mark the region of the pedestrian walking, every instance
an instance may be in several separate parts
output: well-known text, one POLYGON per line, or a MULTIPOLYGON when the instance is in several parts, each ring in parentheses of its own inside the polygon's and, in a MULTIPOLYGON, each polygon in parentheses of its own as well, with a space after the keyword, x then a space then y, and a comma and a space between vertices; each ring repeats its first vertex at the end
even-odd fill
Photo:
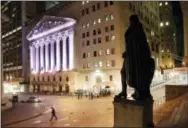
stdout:
POLYGON ((55 110, 53 107, 51 107, 52 111, 51 110, 52 115, 50 121, 52 121, 53 117, 55 117, 57 121, 57 118, 55 110))

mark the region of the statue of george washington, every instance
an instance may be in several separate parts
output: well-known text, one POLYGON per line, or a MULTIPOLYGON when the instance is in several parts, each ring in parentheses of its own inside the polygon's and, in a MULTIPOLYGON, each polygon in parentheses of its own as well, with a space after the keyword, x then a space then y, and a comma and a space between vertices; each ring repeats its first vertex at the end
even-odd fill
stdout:
POLYGON ((123 64, 121 71, 122 88, 122 92, 114 98, 120 98, 123 96, 125 99, 127 96, 127 84, 131 87, 135 89, 135 91, 132 95, 132 97, 136 100, 144 100, 147 98, 152 98, 151 94, 150 93, 150 86, 153 76, 155 68, 155 63, 153 58, 151 58, 151 54, 147 40, 141 23, 140 23, 137 15, 131 15, 129 21, 130 21, 130 25, 126 32, 125 31, 126 50, 123 54, 124 61, 123 64))

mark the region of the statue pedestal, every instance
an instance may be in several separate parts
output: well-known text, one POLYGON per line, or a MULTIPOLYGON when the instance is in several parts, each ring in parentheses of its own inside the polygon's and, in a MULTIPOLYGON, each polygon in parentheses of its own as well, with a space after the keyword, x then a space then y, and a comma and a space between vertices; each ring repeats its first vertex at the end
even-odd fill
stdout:
POLYGON ((113 103, 114 105, 114 127, 133 127, 146 128, 150 128, 154 127, 153 122, 153 101, 152 99, 148 99, 144 101, 138 101, 126 99, 115 98, 113 103))

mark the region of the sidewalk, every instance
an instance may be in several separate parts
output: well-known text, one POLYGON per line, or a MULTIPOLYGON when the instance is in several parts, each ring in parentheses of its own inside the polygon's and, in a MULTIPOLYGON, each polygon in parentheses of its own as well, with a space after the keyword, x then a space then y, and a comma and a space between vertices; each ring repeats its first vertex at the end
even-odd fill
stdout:
POLYGON ((2 125, 0 126, 8 126, 8 125, 24 121, 34 118, 35 118, 42 115, 45 110, 44 107, 38 104, 38 107, 37 104, 33 104, 31 103, 27 104, 23 103, 25 104, 18 103, 20 104, 13 104, 13 107, 9 109, 2 112, 2 123, 1 121, 2 125))

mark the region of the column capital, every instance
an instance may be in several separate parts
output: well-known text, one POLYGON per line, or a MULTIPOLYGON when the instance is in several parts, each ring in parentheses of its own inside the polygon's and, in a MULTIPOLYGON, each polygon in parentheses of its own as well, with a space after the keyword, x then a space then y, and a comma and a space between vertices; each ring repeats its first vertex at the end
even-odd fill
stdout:
POLYGON ((71 27, 68 31, 68 35, 73 34, 74 33, 74 29, 72 28, 71 27))

